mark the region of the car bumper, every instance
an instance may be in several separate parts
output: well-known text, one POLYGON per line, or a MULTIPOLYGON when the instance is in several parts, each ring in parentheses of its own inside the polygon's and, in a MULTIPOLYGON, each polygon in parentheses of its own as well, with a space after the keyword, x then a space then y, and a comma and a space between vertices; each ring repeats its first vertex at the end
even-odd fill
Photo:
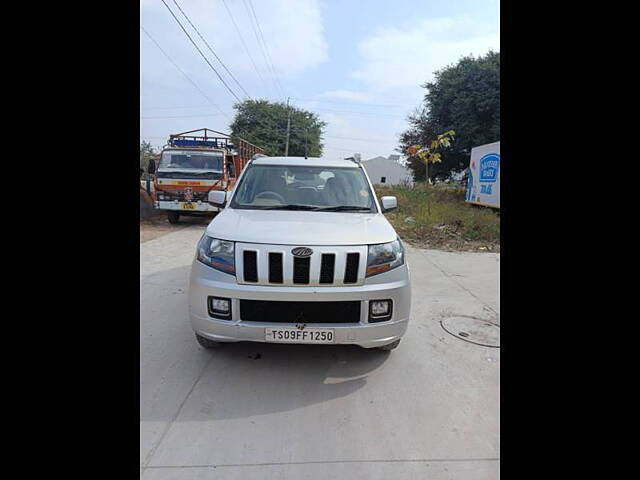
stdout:
POLYGON ((312 301, 316 302, 329 301, 361 301, 360 318, 359 323, 309 323, 308 328, 330 328, 334 330, 334 344, 352 344, 367 348, 372 348, 387 345, 401 338, 407 329, 410 312, 411 295, 408 269, 406 265, 385 273, 369 278, 365 285, 349 287, 285 287, 246 285, 237 284, 235 277, 219 272, 195 260, 192 267, 189 289, 189 315, 193 329, 197 334, 215 341, 224 342, 250 341, 257 342, 265 342, 265 327, 295 327, 296 323, 270 322, 251 322, 242 320, 240 313, 240 300, 287 301, 312 301), (207 301, 208 296, 231 298, 232 315, 230 320, 222 320, 211 317, 208 312, 207 301), (391 299, 393 303, 393 312, 390 320, 376 323, 369 323, 369 301, 391 299))
POLYGON ((171 210, 180 211, 184 213, 199 212, 218 212, 220 208, 212 206, 208 203, 186 202, 164 201, 156 201, 154 206, 158 209, 163 210, 171 210), (185 205, 187 205, 188 204, 193 208, 189 208, 185 205))

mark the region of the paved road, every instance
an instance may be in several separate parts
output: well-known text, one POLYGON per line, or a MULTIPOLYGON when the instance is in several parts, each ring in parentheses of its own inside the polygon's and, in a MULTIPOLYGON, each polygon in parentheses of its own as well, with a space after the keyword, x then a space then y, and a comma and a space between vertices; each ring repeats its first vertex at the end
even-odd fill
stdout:
POLYGON ((357 347, 250 344, 230 344, 211 353, 197 346, 187 319, 187 278, 195 246, 206 225, 190 225, 185 228, 140 245, 141 346, 140 471, 143 479, 303 479, 336 478, 363 479, 499 479, 499 348, 488 348, 465 342, 443 331, 439 321, 449 316, 472 316, 499 323, 499 253, 453 253, 407 248, 413 287, 412 319, 399 348, 390 353, 364 350, 357 347))

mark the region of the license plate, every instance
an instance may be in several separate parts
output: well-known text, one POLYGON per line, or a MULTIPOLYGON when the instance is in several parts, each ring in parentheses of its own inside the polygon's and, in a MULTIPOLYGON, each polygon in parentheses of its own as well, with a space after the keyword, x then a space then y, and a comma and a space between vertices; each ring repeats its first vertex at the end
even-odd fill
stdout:
POLYGON ((193 203, 191 203, 187 202, 182 205, 183 210, 184 209, 194 209, 195 207, 193 203))
POLYGON ((335 336, 334 329, 318 328, 307 328, 301 329, 294 327, 284 327, 280 328, 265 328, 265 339, 267 342, 286 343, 311 343, 328 344, 335 343, 335 336))

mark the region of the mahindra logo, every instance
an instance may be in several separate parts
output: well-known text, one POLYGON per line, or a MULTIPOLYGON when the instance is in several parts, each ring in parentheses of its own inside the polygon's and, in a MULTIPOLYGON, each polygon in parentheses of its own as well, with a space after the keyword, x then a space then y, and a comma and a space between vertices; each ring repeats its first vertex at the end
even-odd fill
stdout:
POLYGON ((313 250, 309 248, 305 247, 299 247, 292 249, 291 252, 294 257, 303 258, 311 256, 313 252, 313 250))

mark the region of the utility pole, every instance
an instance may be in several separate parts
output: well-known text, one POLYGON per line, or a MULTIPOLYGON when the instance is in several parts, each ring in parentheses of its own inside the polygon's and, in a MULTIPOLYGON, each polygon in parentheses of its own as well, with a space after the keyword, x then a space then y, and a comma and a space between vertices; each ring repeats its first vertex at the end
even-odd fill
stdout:
POLYGON ((289 98, 288 96, 287 101, 288 116, 287 121, 287 128, 286 137, 285 152, 284 157, 288 157, 289 144, 290 130, 290 121, 291 111, 289 107, 289 98))

